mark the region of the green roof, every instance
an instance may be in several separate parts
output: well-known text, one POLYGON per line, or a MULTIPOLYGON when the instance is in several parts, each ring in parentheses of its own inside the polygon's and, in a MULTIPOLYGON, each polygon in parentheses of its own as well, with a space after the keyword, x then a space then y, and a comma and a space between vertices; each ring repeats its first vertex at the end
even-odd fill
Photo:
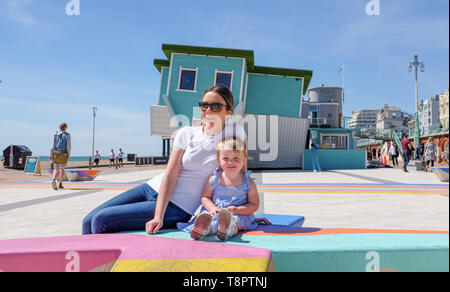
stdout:
POLYGON ((154 66, 158 69, 159 72, 161 72, 161 68, 164 67, 168 67, 170 66, 170 62, 168 60, 162 59, 154 59, 154 63, 153 61, 154 66))
POLYGON ((253 73, 265 74, 274 75, 288 76, 293 77, 304 78, 304 84, 305 82, 304 90, 303 94, 306 94, 306 92, 312 77, 313 71, 310 70, 294 69, 285 68, 271 67, 255 66, 254 70, 248 70, 248 72, 253 73))
POLYGON ((304 90, 303 94, 306 94, 306 92, 312 77, 313 71, 309 70, 283 68, 256 66, 254 64, 254 50, 249 50, 233 49, 223 48, 192 46, 169 44, 163 44, 162 49, 168 60, 160 59, 155 59, 154 64, 160 73, 162 67, 170 67, 170 60, 172 53, 193 54, 200 55, 229 57, 242 58, 246 59, 247 67, 247 71, 250 73, 254 73, 276 75, 304 78, 304 90))
POLYGON ((173 53, 196 54, 200 55, 229 57, 244 58, 247 60, 247 67, 252 70, 254 66, 254 51, 250 50, 230 49, 224 48, 204 47, 196 46, 176 45, 172 44, 162 44, 162 50, 168 59, 170 60, 172 52, 173 53))

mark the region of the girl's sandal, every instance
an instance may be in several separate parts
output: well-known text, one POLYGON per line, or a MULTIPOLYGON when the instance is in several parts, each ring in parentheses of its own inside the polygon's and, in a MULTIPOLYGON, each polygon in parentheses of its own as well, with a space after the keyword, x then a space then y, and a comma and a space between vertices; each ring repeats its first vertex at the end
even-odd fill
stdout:
POLYGON ((212 216, 208 213, 201 213, 196 219, 194 223, 194 226, 190 234, 191 238, 198 240, 202 238, 210 233, 210 225, 212 221, 212 216))

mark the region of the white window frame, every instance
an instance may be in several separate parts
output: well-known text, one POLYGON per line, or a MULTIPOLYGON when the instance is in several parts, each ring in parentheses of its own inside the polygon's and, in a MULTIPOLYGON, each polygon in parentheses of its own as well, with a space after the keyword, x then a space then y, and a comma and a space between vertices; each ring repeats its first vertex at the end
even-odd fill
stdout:
POLYGON ((216 69, 215 68, 214 81, 214 85, 217 85, 217 75, 220 74, 231 74, 230 87, 230 91, 232 91, 233 81, 234 74, 234 70, 230 71, 220 71, 216 69))
POLYGON ((341 150, 349 150, 350 148, 350 143, 349 134, 335 134, 321 133, 320 142, 321 145, 324 144, 323 141, 324 136, 332 136, 347 137, 347 148, 334 148, 332 149, 341 150))
POLYGON ((197 86, 198 72, 198 67, 194 69, 192 68, 186 68, 181 66, 180 65, 178 82, 176 91, 186 92, 197 93, 196 86, 197 86), (180 87, 182 74, 183 71, 195 71, 196 73, 195 72, 194 90, 181 89, 180 87))

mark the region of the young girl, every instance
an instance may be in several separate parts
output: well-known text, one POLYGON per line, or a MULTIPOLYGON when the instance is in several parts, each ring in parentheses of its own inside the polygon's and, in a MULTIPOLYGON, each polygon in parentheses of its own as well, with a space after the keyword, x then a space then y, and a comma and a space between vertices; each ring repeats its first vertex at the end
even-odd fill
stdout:
POLYGON ((250 177, 251 171, 244 171, 247 159, 247 151, 245 144, 235 138, 223 140, 217 147, 217 157, 219 166, 215 171, 204 188, 201 201, 203 206, 202 213, 188 223, 177 223, 177 228, 182 231, 189 232, 192 238, 197 240, 209 234, 216 234, 217 238, 221 240, 226 240, 239 232, 239 230, 254 230, 259 223, 271 224, 266 218, 256 219, 253 214, 259 208, 259 198, 256 185, 250 177))

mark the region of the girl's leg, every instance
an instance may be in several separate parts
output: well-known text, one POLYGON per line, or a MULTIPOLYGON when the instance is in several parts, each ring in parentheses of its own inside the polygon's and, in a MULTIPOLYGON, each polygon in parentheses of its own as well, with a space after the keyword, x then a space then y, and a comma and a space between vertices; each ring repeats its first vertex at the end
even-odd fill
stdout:
POLYGON ((232 223, 234 224, 234 234, 232 236, 236 235, 239 231, 239 228, 236 222, 232 223))

